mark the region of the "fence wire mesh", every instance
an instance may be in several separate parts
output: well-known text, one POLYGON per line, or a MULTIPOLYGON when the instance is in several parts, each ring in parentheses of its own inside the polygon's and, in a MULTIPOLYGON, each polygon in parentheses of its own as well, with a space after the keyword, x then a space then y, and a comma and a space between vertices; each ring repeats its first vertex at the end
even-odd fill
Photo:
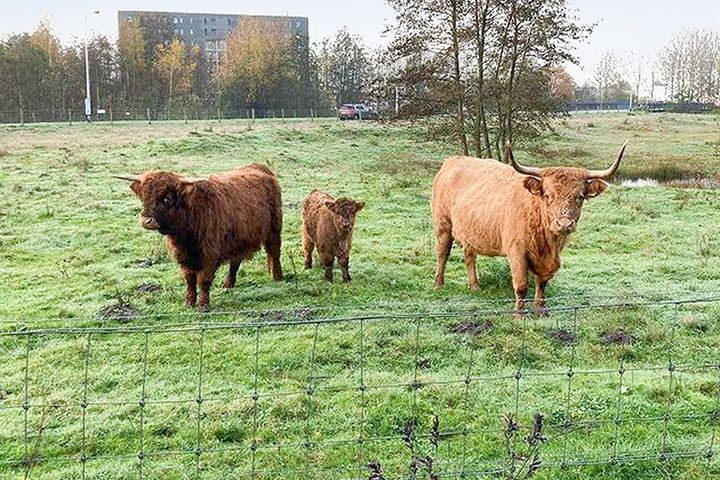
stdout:
POLYGON ((169 323, 166 318, 56 327, 7 323, 0 332, 0 478, 271 478, 355 479, 520 477, 533 463, 543 471, 643 464, 646 468, 668 473, 679 462, 687 462, 709 474, 719 471, 716 457, 720 416, 720 351, 717 346, 720 297, 663 301, 638 300, 550 307, 550 317, 511 318, 511 310, 455 307, 442 311, 394 311, 390 306, 364 315, 330 316, 324 310, 282 311, 256 318, 248 312, 198 316, 192 321, 169 323), (538 414, 542 414, 541 443, 532 454, 528 440, 537 429, 538 414))

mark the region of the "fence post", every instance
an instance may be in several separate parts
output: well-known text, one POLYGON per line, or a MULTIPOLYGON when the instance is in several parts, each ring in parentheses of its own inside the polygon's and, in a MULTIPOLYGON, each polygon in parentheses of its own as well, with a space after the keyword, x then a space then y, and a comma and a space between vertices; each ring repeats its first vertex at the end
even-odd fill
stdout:
POLYGON ((150 110, 149 107, 146 107, 146 112, 148 123, 149 124, 151 124, 150 110))
POLYGON ((71 125, 72 125, 72 120, 71 111, 69 108, 67 112, 68 116, 68 124, 71 125))
POLYGON ((183 107, 183 111, 184 123, 187 124, 188 122, 187 114, 186 109, 187 108, 183 107))
POLYGON ((217 112, 217 117, 219 123, 221 120, 221 111, 220 107, 218 107, 217 112))
POLYGON ((32 122, 35 123, 36 123, 36 116, 34 110, 32 113, 32 122))
POLYGON ((24 113, 22 108, 20 108, 20 125, 24 125, 24 113))
POLYGON ((284 108, 281 108, 281 116, 283 123, 285 120, 285 112, 284 108))
POLYGON ((253 125, 255 122, 255 109, 254 106, 251 110, 252 120, 253 125))
POLYGON ((311 121, 314 121, 314 113, 313 108, 310 108, 310 113, 311 121))
POLYGON ((113 124, 113 112, 112 107, 108 107, 109 115, 110 124, 113 124))

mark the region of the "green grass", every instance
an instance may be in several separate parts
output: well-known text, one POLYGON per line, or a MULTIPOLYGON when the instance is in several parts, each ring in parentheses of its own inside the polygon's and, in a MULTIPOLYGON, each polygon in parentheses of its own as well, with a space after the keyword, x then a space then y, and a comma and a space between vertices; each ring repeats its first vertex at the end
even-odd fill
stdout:
MULTIPOLYGON (((422 432, 429 432, 432 415, 438 415, 442 432, 471 431, 442 439, 435 453, 426 438, 420 442, 445 472, 459 470, 463 454, 467 471, 502 459, 501 414, 515 409, 518 367, 523 372, 517 392, 518 413, 525 436, 534 412, 545 413, 550 441, 542 449, 543 461, 607 458, 616 447, 619 452, 704 449, 711 444, 718 408, 718 372, 710 368, 685 368, 671 373, 651 366, 717 364, 719 305, 592 310, 518 322, 491 314, 493 328, 475 336, 452 333, 455 324, 475 317, 403 319, 392 314, 401 311, 468 311, 510 307, 510 273, 504 259, 479 259, 480 293, 468 293, 461 255, 454 249, 444 290, 433 291, 434 243, 428 203, 432 177, 451 150, 446 143, 428 141, 420 128, 348 122, 225 121, 145 125, 141 123, 0 126, 0 269, 5 287, 0 313, 3 331, 41 327, 98 326, 114 328, 182 323, 222 323, 380 313, 392 318, 352 323, 262 328, 258 361, 259 405, 253 405, 255 330, 249 329, 209 331, 203 334, 203 398, 200 434, 202 449, 202 478, 229 478, 250 470, 253 437, 262 445, 291 444, 297 448, 260 448, 255 456, 257 470, 304 472, 268 474, 260 478, 346 478, 323 470, 351 465, 367 479, 362 463, 378 459, 390 479, 406 475, 409 453, 398 435, 415 412, 422 432), (242 266, 237 289, 223 291, 219 277, 212 292, 213 315, 203 316, 182 307, 183 284, 177 266, 168 259, 161 236, 138 228, 139 203, 125 183, 109 178, 113 174, 169 169, 197 175, 226 170, 252 161, 268 163, 281 180, 284 207, 283 260, 286 281, 272 283, 260 255, 242 266), (351 261, 353 284, 325 284, 320 270, 303 271, 300 239, 301 201, 313 187, 367 201, 358 217, 351 261), (361 400, 365 402, 364 435, 393 440, 304 447, 303 442, 355 439, 360 431, 361 400), (636 339, 632 345, 607 345, 602 335, 622 327, 636 339), (119 305, 135 309, 142 317, 124 321, 102 318, 119 305), (557 328, 577 334, 577 343, 554 340, 557 328), (358 389, 360 364, 369 389, 362 400, 358 389), (647 420, 614 424, 620 397, 620 417, 647 420), (415 381, 416 358, 420 390, 401 386, 415 381), (665 424, 661 419, 669 407, 676 417, 665 424), (475 380, 464 390, 468 367, 475 380), (318 393, 306 395, 309 377, 318 393), (567 388, 569 365, 577 372, 567 388), (565 432, 566 421, 583 428, 565 432), (621 391, 619 366, 626 368, 621 391)), ((140 420, 145 335, 95 333, 47 333, 27 343, 24 335, 0 337, 0 461, 24 458, 25 360, 28 364, 28 420, 30 453, 43 457, 71 457, 65 461, 40 460, 32 466, 32 477, 54 479, 79 476, 82 445, 82 399, 88 395, 86 452, 92 457, 128 457, 88 461, 87 478, 126 478, 137 475, 140 424, 147 452, 186 450, 190 455, 149 457, 145 462, 147 478, 190 478, 195 472, 200 331, 149 334, 145 388, 149 401, 140 420), (88 391, 82 389, 88 360, 88 391)), ((698 297, 720 293, 719 191, 668 188, 632 189, 615 186, 586 205, 579 227, 563 255, 564 264, 548 291, 552 305, 595 303, 620 299, 698 297)), ((577 115, 560 122, 540 143, 517 147, 516 157, 526 164, 563 164, 602 168, 611 162, 625 138, 630 141, 621 177, 718 175, 717 121, 709 115, 577 115)), ((640 461, 625 465, 542 470, 541 478, 658 478, 705 478, 718 474, 718 463, 701 460, 667 462, 640 461)), ((0 478, 15 478, 23 469, 0 462, 0 478)))

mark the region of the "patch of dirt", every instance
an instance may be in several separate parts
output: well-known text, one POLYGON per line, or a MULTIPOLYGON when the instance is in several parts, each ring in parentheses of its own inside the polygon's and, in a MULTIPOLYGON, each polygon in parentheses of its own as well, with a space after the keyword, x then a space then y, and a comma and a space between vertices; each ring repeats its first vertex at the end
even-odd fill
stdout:
POLYGON ((149 268, 161 262, 156 258, 148 257, 150 258, 133 260, 127 263, 126 266, 130 267, 141 268, 149 268))
POLYGON ((136 288, 137 293, 157 293, 161 291, 162 291, 162 287, 158 284, 154 283, 143 283, 136 288))
POLYGON ((573 345, 577 343, 577 333, 560 328, 548 328, 545 333, 548 337, 564 345, 573 345))
POLYGON ((99 315, 102 320, 116 320, 122 322, 128 322, 139 316, 140 312, 138 309, 127 303, 117 303, 109 305, 102 308, 99 315))
POLYGON ((618 329, 606 332, 601 335, 602 339, 606 344, 623 345, 633 345, 636 339, 633 335, 625 330, 624 327, 619 327, 618 329))
POLYGON ((428 369, 432 367, 432 363, 431 359, 423 358, 421 358, 417 360, 417 367, 421 369, 428 369))
POLYGON ((478 335, 489 331, 493 328, 493 324, 490 320, 486 320, 480 323, 470 322, 466 322, 460 323, 450 328, 450 332, 455 334, 478 335))
POLYGON ((270 310, 260 313, 259 318, 261 321, 270 322, 280 322, 301 321, 312 320, 316 315, 316 311, 309 307, 303 307, 287 310, 270 310))

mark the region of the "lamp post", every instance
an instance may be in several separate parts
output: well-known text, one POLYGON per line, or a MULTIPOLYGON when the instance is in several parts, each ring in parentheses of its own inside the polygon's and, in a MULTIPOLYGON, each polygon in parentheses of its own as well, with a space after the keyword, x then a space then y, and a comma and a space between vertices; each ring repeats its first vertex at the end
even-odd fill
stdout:
MULTIPOLYGON (((85 40, 84 44, 86 80, 86 87, 85 110, 85 117, 88 122, 91 120, 92 110, 91 102, 89 69, 88 46, 88 34, 87 21, 88 17, 86 14, 85 19, 85 40)), ((99 14, 99 11, 94 11, 93 14, 99 14)))

